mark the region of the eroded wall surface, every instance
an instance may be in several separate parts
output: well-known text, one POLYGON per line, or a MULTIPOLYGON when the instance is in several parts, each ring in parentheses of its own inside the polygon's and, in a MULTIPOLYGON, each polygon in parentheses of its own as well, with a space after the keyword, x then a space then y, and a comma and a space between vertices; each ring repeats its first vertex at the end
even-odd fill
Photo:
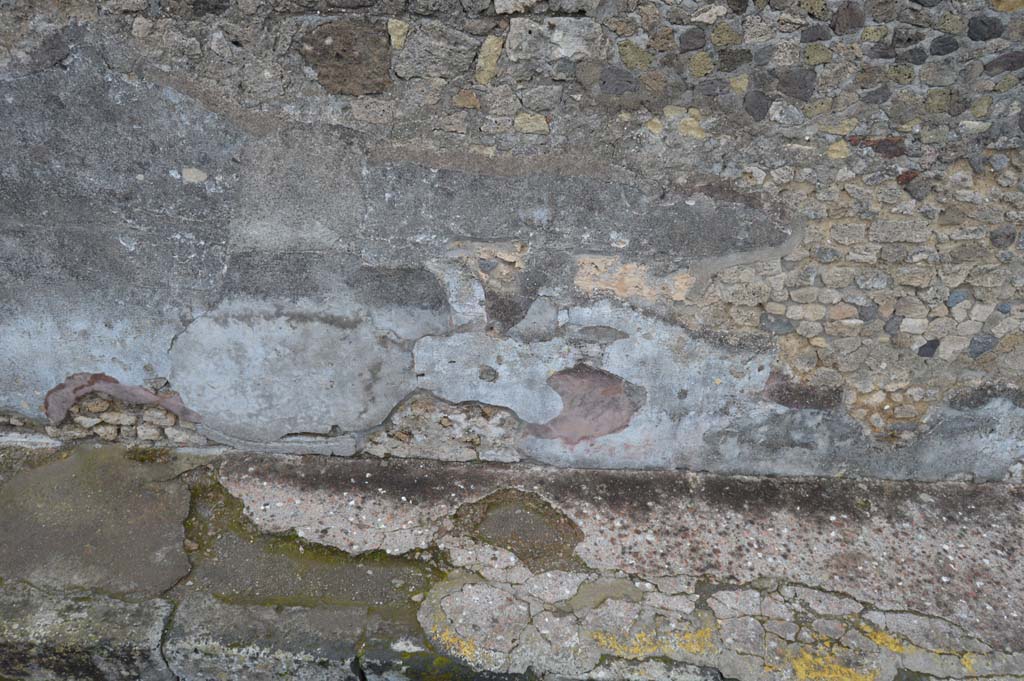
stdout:
POLYGON ((645 2, 634 0, 104 0, 100 2, 4 0, 0 8, 0 402, 4 421, 18 428, 47 427, 49 436, 286 452, 496 461, 609 468, 682 468, 725 473, 857 475, 925 479, 1019 476, 1024 450, 1024 277, 1022 229, 1024 6, 1019 0, 645 2))

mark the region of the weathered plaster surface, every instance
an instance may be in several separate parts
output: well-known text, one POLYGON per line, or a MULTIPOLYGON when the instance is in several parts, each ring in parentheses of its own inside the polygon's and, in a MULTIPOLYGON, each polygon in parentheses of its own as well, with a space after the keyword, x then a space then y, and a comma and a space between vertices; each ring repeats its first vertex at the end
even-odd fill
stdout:
POLYGON ((283 452, 535 462, 570 467, 685 469, 732 473, 996 480, 1014 476, 1024 455, 1021 384, 1024 367, 1020 83, 1024 11, 1015 0, 976 4, 796 1, 706 3, 245 0, 14 2, 0 14, 0 165, 0 410, 19 434, 39 424, 43 395, 75 373, 104 373, 159 400, 176 398, 202 418, 198 430, 108 405, 105 419, 71 411, 49 436, 283 452))

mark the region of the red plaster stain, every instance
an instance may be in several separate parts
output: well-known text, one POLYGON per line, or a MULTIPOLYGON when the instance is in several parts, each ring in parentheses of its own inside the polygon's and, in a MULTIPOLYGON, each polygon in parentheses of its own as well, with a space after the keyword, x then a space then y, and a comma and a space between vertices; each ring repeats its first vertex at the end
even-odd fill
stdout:
POLYGON ((893 158, 907 154, 903 138, 894 136, 888 137, 864 137, 855 135, 848 138, 849 143, 854 146, 864 147, 868 147, 874 150, 878 154, 886 158, 893 158))
POLYGON ((157 393, 145 387, 121 384, 117 379, 102 373, 76 373, 68 376, 65 380, 47 393, 44 400, 44 411, 52 424, 57 425, 63 421, 69 408, 80 398, 90 393, 101 392, 127 403, 159 406, 175 414, 185 420, 198 423, 201 419, 198 413, 186 407, 177 393, 157 393))
POLYGON ((897 183, 901 186, 905 186, 921 174, 917 171, 912 170, 908 170, 899 174, 896 179, 897 183))
POLYGON ((580 363, 573 368, 554 373, 546 382, 562 397, 563 405, 561 413, 546 424, 530 424, 530 431, 534 436, 550 439, 558 438, 570 445, 620 431, 627 427, 632 417, 643 403, 645 396, 643 389, 633 385, 616 375, 580 363))

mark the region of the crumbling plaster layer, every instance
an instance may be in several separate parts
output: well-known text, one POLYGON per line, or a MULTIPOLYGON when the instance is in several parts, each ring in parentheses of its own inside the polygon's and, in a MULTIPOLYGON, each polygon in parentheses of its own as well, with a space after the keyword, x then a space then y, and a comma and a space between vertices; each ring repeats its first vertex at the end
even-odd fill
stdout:
POLYGON ((220 470, 221 482, 244 502, 246 515, 267 532, 288 532, 355 553, 383 550, 396 555, 437 545, 458 569, 433 588, 419 611, 419 621, 435 644, 483 669, 504 672, 534 672, 576 679, 597 668, 602 656, 639 660, 654 658, 712 667, 736 679, 892 679, 898 669, 948 678, 1024 675, 1024 614, 1014 596, 1022 576, 1012 548, 1020 543, 1021 490, 1014 486, 727 478, 664 473, 555 471, 536 467, 244 457, 228 460, 220 470), (519 519, 494 538, 494 526, 467 524, 466 508, 503 509, 508 488, 537 500, 519 508, 519 519), (544 542, 548 556, 560 553, 550 542, 565 542, 571 551, 558 567, 530 568, 529 541, 544 542), (548 530, 532 537, 526 527, 539 505, 549 505, 548 530), (577 539, 552 534, 560 513, 580 531, 577 539))

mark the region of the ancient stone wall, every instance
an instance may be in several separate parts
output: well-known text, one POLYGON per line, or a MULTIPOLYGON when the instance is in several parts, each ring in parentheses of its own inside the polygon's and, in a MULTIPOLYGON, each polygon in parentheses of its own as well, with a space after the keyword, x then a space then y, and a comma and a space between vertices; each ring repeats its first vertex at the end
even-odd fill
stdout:
POLYGON ((8 429, 48 428, 53 439, 87 437, 265 451, 526 462, 604 468, 678 468, 729 473, 1003 479, 1024 459, 1024 193, 1022 189, 1024 6, 1019 0, 676 0, 0 0, 0 406, 8 429), (93 417, 82 400, 114 406, 93 417))

